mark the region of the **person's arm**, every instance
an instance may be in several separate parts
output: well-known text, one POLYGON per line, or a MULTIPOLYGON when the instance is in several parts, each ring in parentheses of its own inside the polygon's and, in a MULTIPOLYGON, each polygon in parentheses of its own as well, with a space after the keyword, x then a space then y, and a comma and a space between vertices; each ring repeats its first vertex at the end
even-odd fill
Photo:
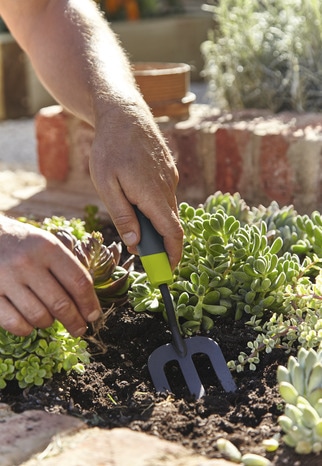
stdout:
POLYGON ((90 162, 90 169, 93 182, 123 240, 130 252, 134 252, 140 237, 139 225, 131 205, 136 205, 151 221, 163 238, 172 267, 178 263, 181 255, 183 234, 178 218, 177 205, 175 193, 178 181, 177 169, 167 146, 148 108, 136 87, 127 58, 107 23, 100 15, 95 4, 90 0, 0 0, 0 12, 10 30, 30 58, 37 73, 44 84, 56 99, 66 108, 95 127, 95 135, 90 162))

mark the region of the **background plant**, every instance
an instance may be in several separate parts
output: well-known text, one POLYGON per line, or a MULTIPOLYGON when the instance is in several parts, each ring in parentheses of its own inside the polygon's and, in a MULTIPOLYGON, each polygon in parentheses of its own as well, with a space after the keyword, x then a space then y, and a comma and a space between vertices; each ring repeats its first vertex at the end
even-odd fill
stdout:
POLYGON ((269 109, 275 112, 284 110, 307 111, 320 111, 322 106, 322 57, 321 53, 322 43, 322 3, 318 0, 277 0, 273 2, 269 0, 224 0, 203 6, 214 15, 214 29, 209 34, 209 39, 202 44, 201 49, 205 61, 204 76, 210 81, 210 94, 217 104, 223 108, 237 109, 244 108, 260 108, 269 109))
MULTIPOLYGON (((253 371, 259 361, 261 351, 271 352, 274 347, 282 348, 287 352, 299 345, 309 348, 319 348, 322 344, 322 319, 321 302, 322 298, 321 251, 322 219, 318 212, 313 212, 311 216, 297 214, 291 206, 280 209, 275 202, 268 207, 249 208, 238 194, 231 195, 218 192, 207 199, 204 205, 196 209, 186 203, 180 204, 180 217, 184 232, 183 256, 174 274, 174 280, 170 287, 178 320, 183 333, 190 334, 211 329, 219 316, 243 320, 257 332, 257 336, 234 361, 229 362, 230 368, 242 371, 247 364, 253 371)), ((129 294, 135 311, 165 312, 159 291, 151 287, 143 273, 133 281, 129 294)))

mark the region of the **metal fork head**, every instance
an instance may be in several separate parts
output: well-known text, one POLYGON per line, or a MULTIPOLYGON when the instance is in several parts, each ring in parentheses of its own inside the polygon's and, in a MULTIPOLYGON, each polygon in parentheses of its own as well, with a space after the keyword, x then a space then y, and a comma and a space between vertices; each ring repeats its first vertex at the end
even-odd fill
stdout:
POLYGON ((148 362, 148 368, 154 385, 157 392, 170 392, 172 391, 164 369, 166 364, 172 361, 177 361, 182 373, 190 393, 198 399, 205 395, 205 390, 195 366, 192 357, 197 354, 204 354, 208 357, 217 376, 223 387, 226 392, 234 392, 237 387, 229 370, 219 345, 213 340, 209 338, 201 336, 195 336, 189 338, 183 339, 186 347, 186 352, 184 356, 180 355, 172 343, 160 346, 150 355, 148 362))

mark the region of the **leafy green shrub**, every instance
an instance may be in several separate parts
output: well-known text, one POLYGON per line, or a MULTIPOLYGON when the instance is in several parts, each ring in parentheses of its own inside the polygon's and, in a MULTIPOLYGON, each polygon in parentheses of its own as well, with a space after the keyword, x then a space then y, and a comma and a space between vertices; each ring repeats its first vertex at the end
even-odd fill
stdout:
POLYGON ((213 5, 204 5, 204 9, 208 10, 214 15, 215 25, 207 40, 202 44, 201 49, 205 61, 204 74, 210 82, 210 91, 219 106, 232 109, 249 108, 258 108, 269 109, 276 112, 284 110, 307 111, 320 111, 322 107, 322 3, 318 0, 279 0, 273 1, 241 0, 223 0, 213 5))
MULTIPOLYGON (((242 371, 247 364, 254 371, 261 351, 269 352, 277 346, 289 352, 297 343, 306 348, 317 348, 322 346, 322 277, 321 260, 322 216, 317 212, 301 216, 291 207, 279 208, 275 202, 267 208, 261 207, 250 209, 238 194, 231 195, 218 192, 207 199, 204 205, 196 209, 186 203, 180 204, 180 217, 184 232, 184 245, 182 258, 174 273, 174 280, 170 287, 177 316, 183 333, 190 334, 211 329, 218 316, 248 319, 247 324, 258 332, 256 339, 248 343, 248 348, 238 356, 238 360, 229 362, 230 368, 242 371)), ((143 273, 134 280, 129 291, 130 301, 136 311, 165 312, 160 293, 146 281, 146 277, 143 273)))

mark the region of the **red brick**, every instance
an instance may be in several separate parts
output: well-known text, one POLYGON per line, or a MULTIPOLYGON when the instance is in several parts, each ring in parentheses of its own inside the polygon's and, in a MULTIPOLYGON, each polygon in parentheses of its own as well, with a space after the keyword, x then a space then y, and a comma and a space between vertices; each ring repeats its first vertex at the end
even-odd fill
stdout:
POLYGON ((54 106, 45 108, 38 112, 35 118, 36 135, 37 143, 39 171, 49 181, 63 181, 67 179, 69 170, 69 152, 70 148, 68 134, 67 121, 67 117, 59 106, 54 106))
POLYGON ((259 174, 260 186, 268 199, 277 201, 281 205, 292 204, 294 197, 294 178, 287 154, 290 144, 289 140, 286 140, 284 136, 280 134, 266 134, 261 137, 259 160, 259 174))
POLYGON ((218 128, 215 134, 216 168, 216 177, 215 182, 216 190, 220 190, 223 192, 229 192, 233 193, 237 191, 243 168, 242 162, 242 158, 239 145, 237 140, 235 131, 231 128, 221 127, 223 128, 218 128))
MULTIPOLYGON (((180 177, 178 189, 178 200, 196 204, 204 202, 207 196, 218 190, 231 193, 239 192, 249 205, 267 204, 273 200, 282 205, 293 204, 298 211, 307 212, 317 209, 321 211, 322 195, 321 171, 322 161, 322 115, 311 114, 303 115, 287 113, 273 115, 268 112, 250 112, 223 114, 210 110, 204 115, 198 108, 187 121, 178 123, 171 122, 159 124, 161 130, 165 135, 177 163, 180 177)), ((64 181, 68 178, 68 189, 77 192, 84 191, 91 182, 88 170, 88 164, 94 132, 92 128, 68 114, 63 114, 61 107, 51 107, 38 113, 36 120, 40 172, 49 180, 64 181)))
POLYGON ((205 198, 205 185, 203 177, 203 171, 202 162, 198 154, 197 147, 198 131, 194 128, 189 128, 188 130, 180 131, 173 131, 172 142, 172 147, 175 146, 175 150, 177 162, 177 166, 179 173, 178 197, 181 202, 185 196, 189 197, 189 201, 192 203, 200 202, 200 198, 205 198))

